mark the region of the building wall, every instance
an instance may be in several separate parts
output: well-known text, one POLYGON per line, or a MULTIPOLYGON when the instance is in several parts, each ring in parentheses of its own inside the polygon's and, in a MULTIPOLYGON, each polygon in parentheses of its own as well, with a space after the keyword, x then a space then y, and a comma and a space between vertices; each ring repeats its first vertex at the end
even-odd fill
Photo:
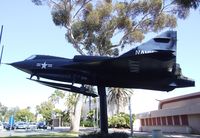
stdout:
POLYGON ((158 117, 150 118, 146 118, 140 119, 141 127, 140 126, 140 131, 151 131, 155 129, 159 129, 163 131, 164 132, 169 132, 186 133, 200 133, 200 114, 195 114, 197 115, 182 115, 168 116, 158 117))
POLYGON ((140 131, 151 131, 154 129, 160 129, 164 132, 169 132, 186 133, 193 133, 200 134, 200 114, 192 114, 188 115, 184 114, 186 115, 179 115, 165 116, 157 117, 141 118, 140 121, 140 131))
POLYGON ((54 127, 58 127, 61 126, 60 122, 58 118, 54 119, 53 120, 53 125, 54 127))
POLYGON ((151 132, 152 130, 156 130, 157 129, 162 131, 163 132, 167 132, 182 133, 191 133, 187 131, 189 131, 189 127, 187 126, 152 126, 150 127, 142 127, 142 131, 146 131, 151 132))
POLYGON ((192 133, 196 133, 200 134, 200 114, 195 114, 193 115, 189 115, 188 118, 189 122, 192 132, 192 133))
POLYGON ((194 93, 189 95, 185 95, 177 97, 167 99, 160 102, 158 110, 148 112, 139 114, 135 116, 140 120, 141 125, 140 128, 141 131, 151 131, 155 129, 160 129, 164 132, 168 132, 189 133, 193 133, 200 134, 200 93, 198 92, 199 93, 194 93))
POLYGON ((166 103, 162 105, 162 109, 177 108, 179 107, 190 106, 197 103, 200 103, 200 97, 196 98, 190 99, 187 99, 179 101, 174 100, 174 102, 172 102, 166 103))

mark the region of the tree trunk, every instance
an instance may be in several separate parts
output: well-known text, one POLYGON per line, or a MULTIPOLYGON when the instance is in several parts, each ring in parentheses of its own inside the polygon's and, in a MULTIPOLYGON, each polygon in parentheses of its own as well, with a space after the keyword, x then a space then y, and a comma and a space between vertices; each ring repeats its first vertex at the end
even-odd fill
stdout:
POLYGON ((119 100, 121 99, 118 99, 118 103, 116 104, 117 108, 117 114, 121 112, 125 112, 125 108, 127 105, 127 103, 124 103, 124 97, 123 99, 119 100))
POLYGON ((120 101, 121 100, 117 99, 117 105, 116 103, 117 107, 117 114, 119 114, 120 110, 120 101))
POLYGON ((77 99, 76 105, 75 106, 73 114, 72 112, 71 121, 70 130, 74 132, 78 132, 79 131, 80 123, 81 113, 83 102, 83 98, 84 98, 82 94, 79 94, 78 98, 77 99))

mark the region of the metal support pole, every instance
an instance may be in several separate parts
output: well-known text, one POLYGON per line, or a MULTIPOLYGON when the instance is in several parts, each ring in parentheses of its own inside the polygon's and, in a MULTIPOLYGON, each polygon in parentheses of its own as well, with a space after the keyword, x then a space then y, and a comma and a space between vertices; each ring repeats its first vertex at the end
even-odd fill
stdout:
POLYGON ((104 86, 98 86, 98 91, 100 102, 100 123, 101 133, 105 133, 106 135, 108 132, 108 124, 107 109, 107 102, 106 91, 104 86))
POLYGON ((99 103, 99 99, 96 98, 96 127, 98 130, 99 126, 98 122, 99 118, 98 120, 99 116, 98 118, 99 115, 99 111, 98 107, 99 105, 98 106, 99 103))

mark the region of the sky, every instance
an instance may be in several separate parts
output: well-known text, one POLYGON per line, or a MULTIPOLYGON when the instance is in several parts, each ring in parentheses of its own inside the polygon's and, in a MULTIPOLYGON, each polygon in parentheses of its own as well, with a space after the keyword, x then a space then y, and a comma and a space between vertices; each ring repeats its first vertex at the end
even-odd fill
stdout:
MULTIPOLYGON (((29 0, 22 0, 18 1, 8 0, 0 0, 0 25, 4 25, 4 27, 1 45, 5 45, 2 63, 9 63, 23 60, 32 55, 38 54, 51 55, 69 58, 73 58, 73 56, 78 54, 72 46, 65 40, 65 29, 54 25, 51 17, 50 8, 46 6, 36 6, 29 0)), ((200 39, 199 35, 200 31, 200 11, 192 11, 189 17, 185 20, 178 20, 178 26, 173 30, 177 30, 178 35, 177 50, 177 61, 180 65, 182 69, 183 75, 193 79, 196 81, 196 87, 176 89, 168 93, 164 92, 141 90, 134 90, 134 95, 132 99, 132 104, 138 107, 134 106, 133 112, 140 112, 157 109, 157 102, 155 99, 164 99, 170 97, 191 93, 200 91, 200 73, 199 69, 200 65, 200 49, 199 45, 200 39)), ((45 86, 44 86, 26 79, 30 77, 30 75, 20 71, 8 65, 0 65, 0 102, 6 106, 11 107, 19 106, 20 108, 24 108, 28 106, 33 107, 48 99, 48 97, 56 90, 45 86)), ((149 39, 159 34, 152 34, 147 36, 145 40, 149 39)))

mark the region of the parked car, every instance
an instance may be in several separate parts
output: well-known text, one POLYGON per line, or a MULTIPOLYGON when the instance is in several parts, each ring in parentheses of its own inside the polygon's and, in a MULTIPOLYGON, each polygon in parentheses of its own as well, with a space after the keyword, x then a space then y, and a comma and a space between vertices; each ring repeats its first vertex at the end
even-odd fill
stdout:
POLYGON ((39 122, 37 125, 37 129, 47 129, 47 127, 46 122, 39 122))
POLYGON ((20 122, 16 124, 16 129, 27 129, 28 128, 28 124, 25 122, 20 122))
POLYGON ((4 129, 3 125, 4 124, 0 122, 0 131, 4 129))
POLYGON ((16 128, 15 124, 11 126, 9 125, 11 124, 7 124, 3 127, 7 130, 11 130, 9 129, 14 130, 16 128))
POLYGON ((6 129, 6 127, 8 124, 8 122, 3 122, 2 125, 3 123, 3 128, 6 129))
POLYGON ((34 122, 30 122, 28 125, 28 129, 32 129, 31 130, 37 129, 37 124, 34 122))

